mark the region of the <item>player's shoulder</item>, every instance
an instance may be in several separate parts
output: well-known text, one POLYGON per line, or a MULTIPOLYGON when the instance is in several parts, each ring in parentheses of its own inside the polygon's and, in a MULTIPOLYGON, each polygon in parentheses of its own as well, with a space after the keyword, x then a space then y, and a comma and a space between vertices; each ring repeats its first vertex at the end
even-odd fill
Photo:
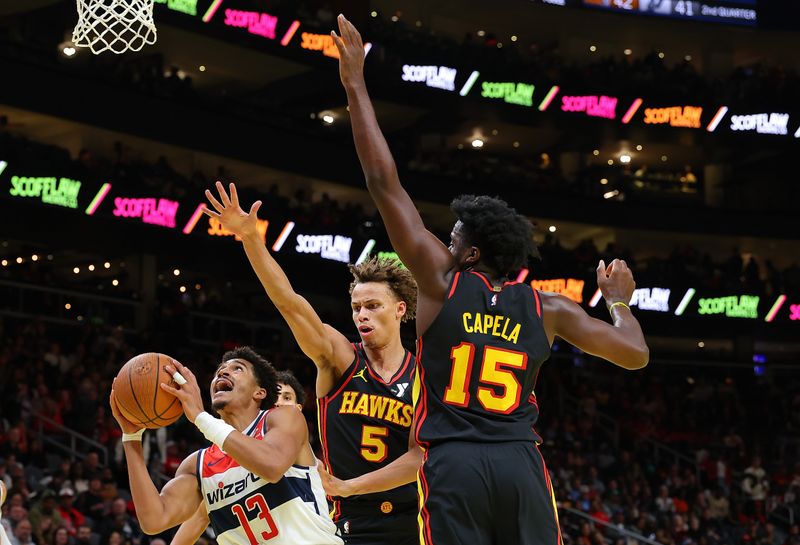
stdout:
POLYGON ((268 410, 265 419, 265 431, 267 432, 271 429, 291 429, 295 427, 299 427, 303 430, 307 429, 305 418, 301 412, 293 405, 289 406, 276 406, 268 410))
POLYGON ((180 465, 176 471, 176 477, 183 474, 196 475, 197 471, 197 463, 198 457, 201 451, 199 450, 190 454, 182 461, 180 465))

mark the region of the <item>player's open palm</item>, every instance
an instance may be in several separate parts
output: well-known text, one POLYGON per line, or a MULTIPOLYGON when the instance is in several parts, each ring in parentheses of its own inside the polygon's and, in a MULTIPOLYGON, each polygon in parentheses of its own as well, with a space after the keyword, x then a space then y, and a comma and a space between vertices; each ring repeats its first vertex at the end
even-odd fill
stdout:
POLYGON ((113 417, 118 423, 123 433, 128 434, 132 434, 138 432, 142 426, 134 424, 124 417, 118 407, 114 389, 114 384, 116 380, 115 378, 113 383, 109 399, 109 401, 113 417))
POLYGON ((343 84, 349 84, 362 81, 365 54, 362 37, 353 24, 340 14, 338 17, 339 36, 332 30, 331 35, 339 52, 340 60, 340 76, 343 84))
POLYGON ((607 304, 611 304, 620 301, 626 304, 630 302, 635 287, 635 283, 631 271, 624 260, 614 259, 607 267, 602 259, 597 269, 597 278, 598 286, 605 299, 607 304))
POLYGON ((219 196, 218 201, 209 189, 205 191, 205 195, 216 212, 212 211, 207 208, 203 209, 206 214, 219 220, 224 228, 240 238, 257 233, 257 213, 262 203, 260 200, 254 202, 248 213, 240 207, 238 195, 235 184, 229 183, 230 196, 226 191, 222 183, 217 180, 216 185, 219 196))

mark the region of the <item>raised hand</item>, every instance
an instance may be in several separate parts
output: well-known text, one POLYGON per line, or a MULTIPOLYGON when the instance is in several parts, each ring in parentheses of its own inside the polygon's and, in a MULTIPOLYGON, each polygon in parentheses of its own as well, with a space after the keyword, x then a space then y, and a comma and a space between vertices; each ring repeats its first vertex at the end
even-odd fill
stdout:
POLYGON ((210 190, 205 190, 205 196, 216 211, 216 213, 204 207, 204 213, 219 220, 224 228, 240 238, 250 235, 257 235, 257 213, 263 201, 258 200, 253 203, 248 213, 244 212, 239 203, 238 195, 235 184, 229 183, 230 198, 221 182, 217 181, 216 186, 220 200, 216 199, 210 190))
POLYGON ((624 260, 614 259, 607 268, 603 260, 600 261, 597 270, 597 283, 605 300, 608 305, 617 302, 629 303, 633 294, 635 287, 635 283, 633 279, 632 273, 624 260))
POLYGON ((182 405, 186 417, 193 423, 197 416, 204 411, 203 403, 200 389, 195 376, 189 369, 173 359, 169 364, 165 365, 166 372, 171 376, 177 371, 184 377, 186 383, 174 388, 167 383, 160 383, 162 389, 178 398, 182 405))
POLYGON ((337 35, 335 31, 331 31, 331 35, 339 52, 339 57, 340 78, 345 86, 356 84, 363 83, 363 73, 365 54, 363 43, 361 36, 353 24, 341 14, 338 17, 338 22, 339 32, 341 36, 337 35))

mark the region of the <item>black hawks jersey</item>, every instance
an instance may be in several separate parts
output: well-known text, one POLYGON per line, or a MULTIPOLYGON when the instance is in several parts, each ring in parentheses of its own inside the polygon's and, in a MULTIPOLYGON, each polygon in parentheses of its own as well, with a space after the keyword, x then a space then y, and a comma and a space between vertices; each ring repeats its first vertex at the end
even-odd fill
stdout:
MULTIPOLYGON (((318 400, 318 422, 323 451, 323 461, 331 474, 341 479, 350 479, 386 466, 400 456, 408 451, 409 437, 413 414, 411 390, 415 368, 415 359, 410 351, 406 351, 400 368, 388 383, 372 370, 361 343, 353 345, 355 352, 354 361, 328 395, 318 400)), ((384 510, 398 504, 417 503, 417 488, 411 483, 386 492, 349 497, 343 500, 346 512, 349 503, 380 502, 392 502, 384 506, 384 510)), ((334 521, 342 511, 340 501, 334 501, 334 521)))
POLYGON ((550 348, 542 321, 542 305, 538 294, 530 285, 508 281, 500 288, 494 288, 485 275, 470 271, 454 273, 443 308, 426 332, 417 342, 417 374, 414 386, 414 397, 417 420, 415 433, 417 441, 425 448, 446 441, 500 442, 505 441, 541 441, 533 428, 538 416, 538 409, 534 388, 540 366, 549 357, 550 348))

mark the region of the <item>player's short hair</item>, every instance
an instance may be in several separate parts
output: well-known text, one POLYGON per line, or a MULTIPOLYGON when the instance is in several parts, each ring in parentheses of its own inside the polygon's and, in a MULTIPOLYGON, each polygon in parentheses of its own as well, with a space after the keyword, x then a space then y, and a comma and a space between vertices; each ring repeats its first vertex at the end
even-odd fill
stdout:
POLYGON ((277 382, 283 384, 290 386, 294 391, 296 395, 296 402, 301 405, 305 405, 306 395, 305 390, 293 372, 289 370, 285 370, 277 372, 277 382))
POLYGON ((464 233, 471 245, 478 247, 484 260, 500 274, 507 275, 517 272, 526 266, 529 257, 540 257, 537 247, 533 239, 533 226, 531 222, 500 198, 486 196, 462 195, 453 200, 450 207, 462 224, 464 233))
POLYGON ((353 280, 348 290, 351 295, 356 285, 360 283, 374 282, 385 283, 398 300, 406 303, 406 312, 402 318, 403 322, 414 319, 416 315, 417 301, 417 285, 411 273, 398 261, 374 257, 359 264, 348 266, 353 276, 353 280))
POLYGON ((258 385, 266 390, 267 396, 261 401, 261 409, 267 409, 273 407, 277 401, 279 392, 277 372, 269 361, 257 353, 250 346, 240 346, 224 353, 221 359, 221 363, 234 359, 240 359, 248 361, 252 366, 258 385))

